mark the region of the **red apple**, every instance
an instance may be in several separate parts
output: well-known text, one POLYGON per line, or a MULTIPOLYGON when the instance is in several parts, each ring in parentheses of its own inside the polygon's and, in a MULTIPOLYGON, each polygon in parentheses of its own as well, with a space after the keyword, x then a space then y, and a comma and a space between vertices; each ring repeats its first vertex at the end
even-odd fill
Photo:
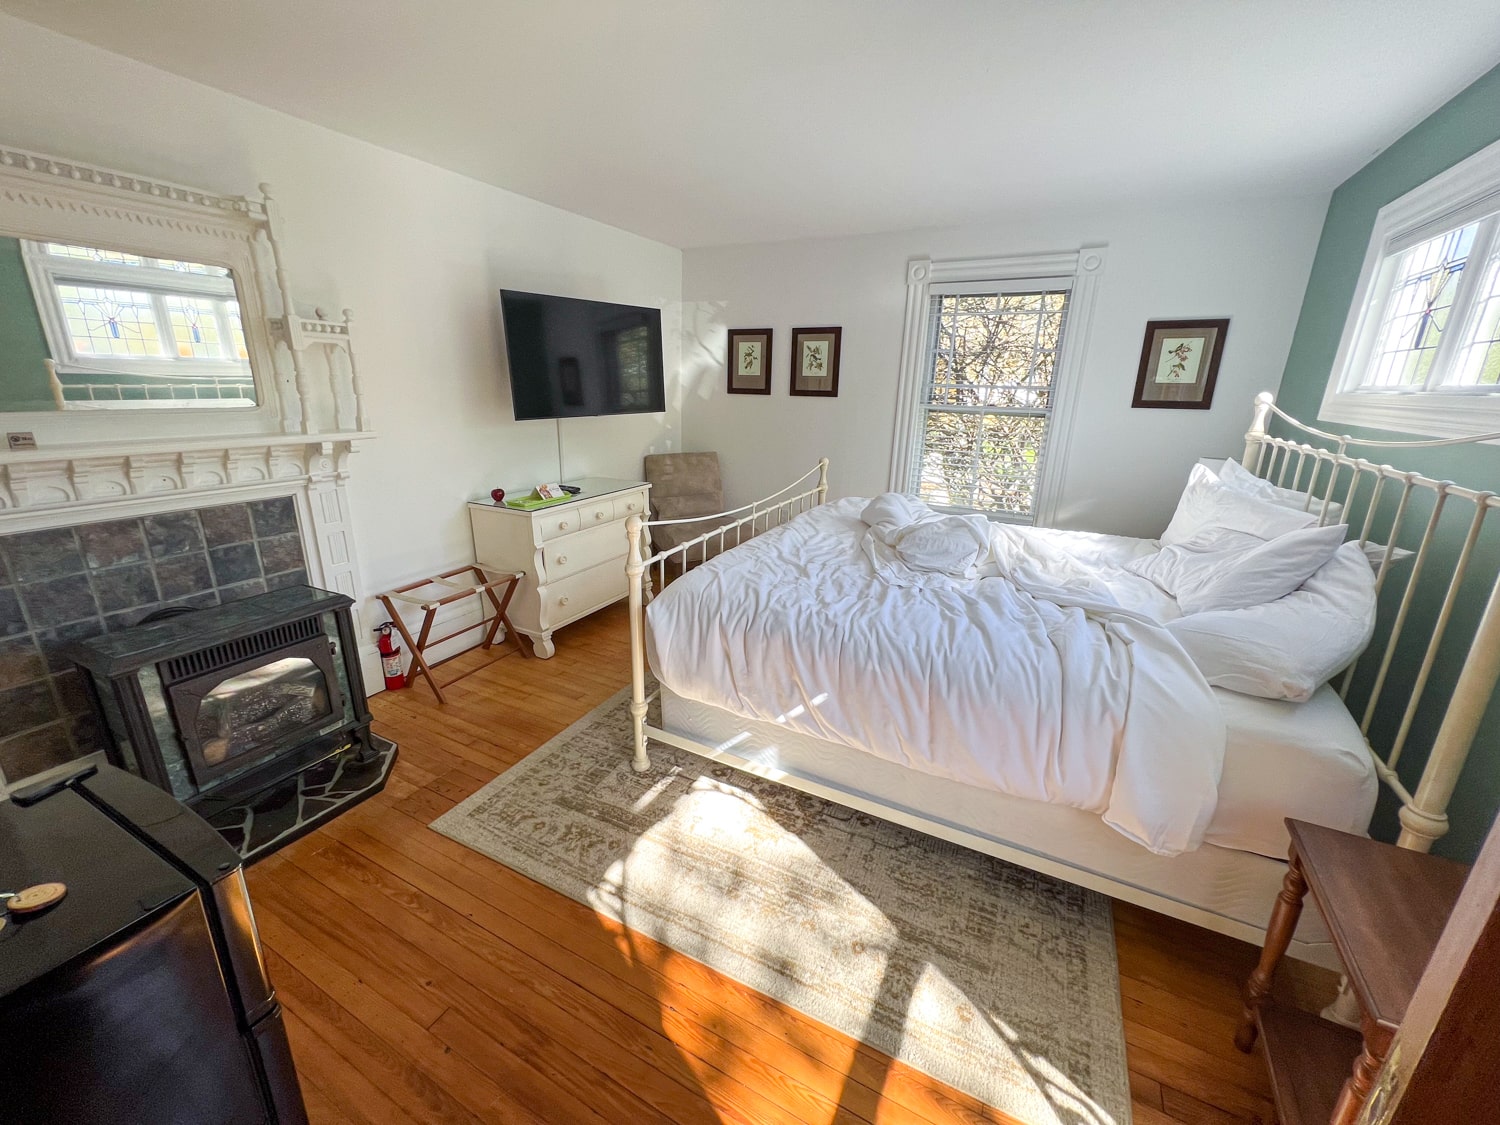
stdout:
POLYGON ((500 488, 494 488, 490 494, 495 503, 503 503, 505 496, 505 490, 500 488))

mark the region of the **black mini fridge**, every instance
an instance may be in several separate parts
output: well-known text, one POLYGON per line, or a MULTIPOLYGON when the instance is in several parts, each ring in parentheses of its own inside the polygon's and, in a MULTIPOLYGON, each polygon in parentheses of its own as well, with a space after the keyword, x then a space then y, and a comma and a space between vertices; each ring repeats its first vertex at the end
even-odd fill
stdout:
POLYGON ((149 1123, 306 1123, 306 1116, 277 999, 269 982, 238 855, 203 820, 164 792, 129 773, 103 766, 0 800, 0 890, 12 892, 41 882, 63 882, 69 889, 60 903, 34 916, 10 916, 0 933, 0 1119, 29 1122, 149 1123))

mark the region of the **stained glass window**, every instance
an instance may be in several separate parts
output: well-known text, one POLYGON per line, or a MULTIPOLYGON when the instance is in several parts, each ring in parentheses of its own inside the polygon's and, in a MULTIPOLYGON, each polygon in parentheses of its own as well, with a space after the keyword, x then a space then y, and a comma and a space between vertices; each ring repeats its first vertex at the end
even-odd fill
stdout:
POLYGON ((120 265, 128 265, 151 269, 161 269, 204 276, 227 277, 231 274, 227 267, 178 260, 154 258, 129 253, 79 245, 48 243, 44 246, 50 256, 120 265))
POLYGON ((54 256, 79 260, 138 266, 145 263, 146 259, 138 255, 92 247, 51 243, 45 245, 47 253, 54 256))
POLYGON ((231 345, 235 356, 241 360, 248 360, 248 354, 239 304, 235 301, 227 301, 224 306, 229 320, 231 345))
POLYGON ((1437 236, 1405 251, 1396 263, 1394 279, 1377 334, 1376 353, 1364 384, 1368 387, 1408 387, 1425 385, 1448 321, 1459 284, 1478 226, 1470 225, 1437 236))
POLYGON ((177 354, 185 358, 222 358, 224 349, 219 327, 216 303, 208 298, 170 295, 163 298, 177 354))
POLYGON ((135 402, 209 403, 246 406, 255 402, 243 321, 231 272, 227 267, 74 244, 23 242, 23 248, 45 330, 49 336, 66 403, 135 402))
POLYGON ((96 356, 156 356, 162 354, 151 294, 126 290, 58 284, 57 291, 74 349, 78 354, 96 356))
POLYGON ((1490 387, 1500 385, 1500 247, 1497 247, 1486 264, 1480 282, 1475 308, 1461 346, 1450 383, 1457 386, 1490 387))
POLYGON ((913 491, 934 506, 982 510, 1025 519, 1034 512, 1053 400, 1053 376, 1064 331, 1069 293, 1063 289, 1016 292, 934 294, 929 309, 928 363, 919 451, 915 461, 913 491))
POLYGON ((1366 307, 1367 328, 1363 356, 1348 389, 1365 393, 1472 391, 1500 385, 1500 213, 1491 213, 1454 226, 1385 256, 1366 307))

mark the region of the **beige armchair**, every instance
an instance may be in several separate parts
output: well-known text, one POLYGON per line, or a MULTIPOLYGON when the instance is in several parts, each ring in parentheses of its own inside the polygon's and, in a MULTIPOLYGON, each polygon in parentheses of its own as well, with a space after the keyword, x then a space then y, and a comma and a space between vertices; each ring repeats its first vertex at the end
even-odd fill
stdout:
MULTIPOLYGON (((714 515, 725 510, 718 454, 713 452, 650 454, 644 458, 644 476, 651 485, 650 504, 652 519, 673 520, 714 515)), ((716 520, 652 527, 652 543, 655 551, 668 550, 718 527, 716 520)), ((691 550, 692 561, 701 561, 718 552, 716 543, 691 550)))

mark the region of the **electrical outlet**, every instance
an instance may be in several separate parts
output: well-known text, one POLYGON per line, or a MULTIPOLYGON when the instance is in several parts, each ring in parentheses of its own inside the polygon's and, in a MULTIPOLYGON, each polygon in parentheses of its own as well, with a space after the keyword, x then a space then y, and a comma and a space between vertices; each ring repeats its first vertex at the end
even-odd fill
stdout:
POLYGON ((8 448, 13 451, 18 450, 33 450, 38 447, 32 431, 25 431, 21 432, 7 432, 8 448))

